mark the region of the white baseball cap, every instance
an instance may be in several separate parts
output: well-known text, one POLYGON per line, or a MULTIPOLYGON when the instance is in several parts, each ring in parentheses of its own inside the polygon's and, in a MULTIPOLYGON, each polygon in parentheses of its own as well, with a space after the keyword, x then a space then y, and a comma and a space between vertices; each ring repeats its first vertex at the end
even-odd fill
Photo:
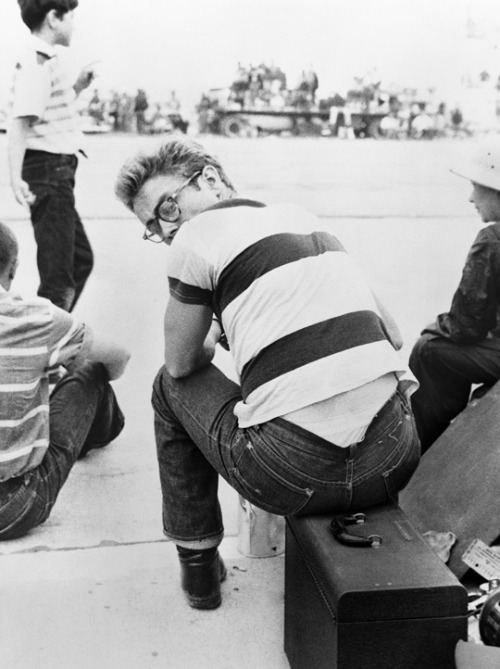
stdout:
POLYGON ((460 165, 449 170, 453 173, 478 184, 500 191, 500 135, 494 135, 485 140, 475 148, 470 157, 460 165))

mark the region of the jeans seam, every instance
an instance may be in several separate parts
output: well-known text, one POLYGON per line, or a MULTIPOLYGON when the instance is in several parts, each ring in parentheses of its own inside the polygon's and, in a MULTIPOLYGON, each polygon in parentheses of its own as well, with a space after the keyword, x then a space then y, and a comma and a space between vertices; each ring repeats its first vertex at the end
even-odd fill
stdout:
MULTIPOLYGON (((353 484, 357 485, 362 483, 369 478, 382 473, 387 466, 387 463, 391 461, 394 457, 398 457, 397 463, 388 471, 393 471, 402 461, 406 452, 408 444, 411 440, 411 434, 405 434, 403 438, 398 439, 394 437, 394 433, 403 423, 405 419, 400 419, 395 427, 387 437, 387 440, 393 438, 396 443, 395 448, 388 454, 384 460, 376 465, 368 472, 353 480, 353 484), (400 457, 397 456, 401 453, 400 457)), ((382 440, 378 442, 380 444, 382 440)))
MULTIPOLYGON (((307 474, 291 465, 274 452, 273 449, 265 439, 261 436, 257 436, 260 446, 269 456, 273 461, 279 463, 278 466, 281 466, 285 472, 301 480, 306 480, 312 485, 322 487, 326 485, 340 486, 345 485, 345 481, 318 478, 307 474)), ((332 460, 329 461, 325 459, 325 469, 330 466, 336 469, 346 466, 348 461, 347 457, 348 449, 346 449, 346 458, 343 462, 332 460)), ((285 446, 287 442, 281 438, 280 440, 285 446)), ((308 455, 304 453, 304 458, 308 455)))
MULTIPOLYGON (((247 446, 245 447, 256 464, 260 467, 272 478, 278 483, 285 486, 292 492, 301 494, 311 492, 309 488, 297 486, 282 477, 269 466, 259 455, 256 451, 255 448, 251 442, 247 442, 247 446)), ((231 471, 241 473, 236 464, 231 471)), ((244 452, 243 451, 238 461, 243 457, 244 452)))

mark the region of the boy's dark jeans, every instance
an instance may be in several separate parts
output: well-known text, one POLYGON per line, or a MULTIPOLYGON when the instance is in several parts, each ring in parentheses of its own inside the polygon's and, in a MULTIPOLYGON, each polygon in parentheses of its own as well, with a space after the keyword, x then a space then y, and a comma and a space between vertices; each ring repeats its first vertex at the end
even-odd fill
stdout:
POLYGON ((74 185, 78 160, 75 155, 65 154, 54 154, 42 151, 27 150, 24 159, 22 176, 37 199, 31 207, 31 216, 37 248, 37 262, 40 278, 39 295, 49 299, 56 305, 67 311, 72 311, 93 268, 93 253, 81 220, 75 206, 74 185))
POLYGON ((473 383, 493 385, 500 379, 500 340, 495 338, 486 338, 474 344, 457 344, 446 338, 426 333, 420 337, 414 346, 409 361, 409 366, 419 382, 419 389, 410 397, 423 452, 426 451, 448 427, 453 419, 467 407, 473 383))
POLYGON ((47 519, 61 489, 78 457, 93 449, 105 446, 119 435, 124 425, 124 418, 108 380, 108 375, 102 364, 87 362, 61 380, 56 386, 50 397, 50 444, 41 464, 30 472, 0 484, 0 541, 20 537, 47 519))

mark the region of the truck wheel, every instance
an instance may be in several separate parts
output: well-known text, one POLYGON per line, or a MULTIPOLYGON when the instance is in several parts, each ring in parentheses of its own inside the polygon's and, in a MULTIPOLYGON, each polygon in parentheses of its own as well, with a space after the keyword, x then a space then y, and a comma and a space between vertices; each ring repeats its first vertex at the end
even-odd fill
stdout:
POLYGON ((248 135, 248 127, 247 123, 242 120, 235 115, 230 115, 222 119, 220 125, 221 133, 227 137, 233 138, 238 137, 244 137, 248 135))

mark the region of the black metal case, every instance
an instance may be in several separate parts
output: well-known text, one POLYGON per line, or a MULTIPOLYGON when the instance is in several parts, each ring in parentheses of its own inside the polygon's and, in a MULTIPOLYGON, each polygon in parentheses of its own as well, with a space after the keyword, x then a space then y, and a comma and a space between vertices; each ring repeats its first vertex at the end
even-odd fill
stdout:
POLYGON ((467 639, 467 591, 415 529, 397 505, 389 504, 367 510, 365 524, 349 532, 366 535, 375 534, 383 537, 379 548, 348 546, 337 542, 330 529, 331 515, 295 517, 288 518, 285 563, 285 651, 292 669, 454 669, 454 649, 459 639, 467 639))

